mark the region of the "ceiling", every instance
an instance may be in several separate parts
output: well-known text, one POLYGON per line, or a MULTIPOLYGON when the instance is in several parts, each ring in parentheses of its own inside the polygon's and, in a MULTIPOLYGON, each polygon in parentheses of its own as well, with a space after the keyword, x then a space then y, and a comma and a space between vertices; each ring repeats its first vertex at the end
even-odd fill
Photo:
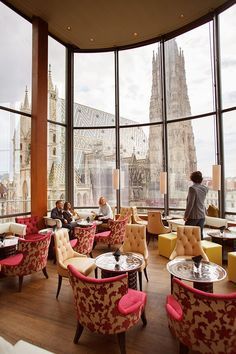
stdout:
POLYGON ((228 2, 224 0, 109 0, 9 0, 4 2, 12 5, 23 14, 30 18, 33 16, 38 16, 47 22, 50 33, 65 43, 73 45, 81 49, 93 49, 110 48, 131 45, 154 38, 180 28, 210 12, 221 5, 228 2))

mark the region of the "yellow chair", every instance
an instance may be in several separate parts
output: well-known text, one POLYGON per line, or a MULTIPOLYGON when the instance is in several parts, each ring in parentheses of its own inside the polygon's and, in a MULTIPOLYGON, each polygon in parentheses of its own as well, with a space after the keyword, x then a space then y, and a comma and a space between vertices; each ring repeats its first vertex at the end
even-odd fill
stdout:
POLYGON ((143 263, 142 266, 139 271, 139 276, 140 290, 142 290, 142 271, 144 271, 145 276, 147 281, 148 281, 147 270, 146 270, 148 263, 148 252, 146 240, 146 229, 145 225, 130 224, 126 225, 126 226, 124 242, 120 249, 121 252, 130 252, 134 253, 143 259, 143 263))
POLYGON ((170 256, 170 260, 172 260, 176 258, 191 258, 194 256, 200 255, 202 256, 204 260, 209 261, 209 260, 206 254, 203 249, 201 244, 200 227, 196 226, 178 226, 177 229, 177 237, 176 244, 175 248, 170 256))
POLYGON ((63 228, 56 230, 54 235, 55 249, 57 263, 58 281, 58 287, 56 297, 57 299, 61 288, 62 278, 63 277, 69 278, 67 267, 70 264, 74 266, 79 272, 86 276, 90 274, 94 269, 96 272, 96 267, 94 259, 90 258, 85 255, 75 252, 71 246, 67 229, 63 228))
POLYGON ((201 242, 202 247, 208 258, 210 262, 212 262, 217 264, 221 266, 222 264, 222 246, 216 243, 210 241, 204 240, 201 242))
POLYGON ((165 234, 170 232, 171 231, 170 227, 165 227, 162 221, 162 216, 160 211, 148 211, 148 222, 147 227, 148 245, 150 240, 150 235, 154 235, 158 236, 160 234, 165 234))
POLYGON ((175 247, 176 243, 177 236, 176 233, 171 233, 173 232, 165 234, 160 234, 158 237, 158 245, 159 255, 169 258, 173 251, 175 247))
POLYGON ((148 224, 147 220, 144 220, 140 218, 137 211, 137 207, 132 207, 132 223, 134 224, 143 225, 147 226, 147 222, 148 224))
POLYGON ((229 252, 228 255, 228 280, 236 283, 236 252, 229 252))

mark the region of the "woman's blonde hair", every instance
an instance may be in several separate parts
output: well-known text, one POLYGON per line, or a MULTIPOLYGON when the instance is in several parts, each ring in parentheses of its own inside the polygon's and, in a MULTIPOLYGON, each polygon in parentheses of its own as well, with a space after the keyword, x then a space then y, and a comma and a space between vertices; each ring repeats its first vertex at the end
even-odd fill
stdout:
POLYGON ((105 201, 106 202, 107 202, 106 198, 103 196, 102 195, 99 199, 98 203, 99 203, 100 206, 101 204, 101 200, 104 199, 105 201))

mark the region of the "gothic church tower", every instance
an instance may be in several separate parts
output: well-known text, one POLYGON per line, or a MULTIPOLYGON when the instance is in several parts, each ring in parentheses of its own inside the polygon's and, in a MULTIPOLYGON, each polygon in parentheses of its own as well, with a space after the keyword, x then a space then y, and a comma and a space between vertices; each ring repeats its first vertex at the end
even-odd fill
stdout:
MULTIPOLYGON (((196 170, 197 166, 196 161, 196 154, 194 142, 194 138, 191 121, 185 121, 181 122, 175 122, 167 124, 168 144, 168 166, 169 188, 171 198, 182 199, 181 195, 183 190, 183 198, 185 199, 187 188, 187 182, 192 171, 196 170)), ((173 39, 165 43, 165 62, 166 88, 167 120, 173 120, 179 118, 191 116, 191 109, 188 94, 186 80, 185 65, 183 51, 177 47, 177 42, 173 39)), ((157 188, 157 181, 159 173, 164 168, 163 164, 162 155, 163 148, 162 143, 162 126, 150 126, 149 149, 149 154, 151 178, 151 184, 152 188, 157 188)), ((153 54, 152 71, 152 90, 150 102, 150 122, 158 122, 162 121, 162 104, 161 81, 161 66, 160 50, 155 54, 153 54)))

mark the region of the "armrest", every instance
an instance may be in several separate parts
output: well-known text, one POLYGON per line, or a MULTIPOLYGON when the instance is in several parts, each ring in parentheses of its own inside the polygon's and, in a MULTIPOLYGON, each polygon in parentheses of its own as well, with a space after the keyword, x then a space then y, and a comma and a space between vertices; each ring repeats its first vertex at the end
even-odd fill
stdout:
POLYGON ((45 222, 46 226, 52 227, 56 226, 58 228, 62 228, 62 224, 61 220, 57 219, 54 219, 50 217, 45 216, 47 217, 44 217, 45 222))
POLYGON ((166 308, 167 314, 173 319, 177 321, 181 321, 183 317, 183 313, 181 305, 180 305, 174 297, 173 295, 168 295, 167 297, 166 308))
POLYGON ((12 222, 10 225, 10 230, 8 230, 14 234, 21 236, 25 236, 26 234, 26 230, 27 226, 23 224, 15 223, 12 222))

